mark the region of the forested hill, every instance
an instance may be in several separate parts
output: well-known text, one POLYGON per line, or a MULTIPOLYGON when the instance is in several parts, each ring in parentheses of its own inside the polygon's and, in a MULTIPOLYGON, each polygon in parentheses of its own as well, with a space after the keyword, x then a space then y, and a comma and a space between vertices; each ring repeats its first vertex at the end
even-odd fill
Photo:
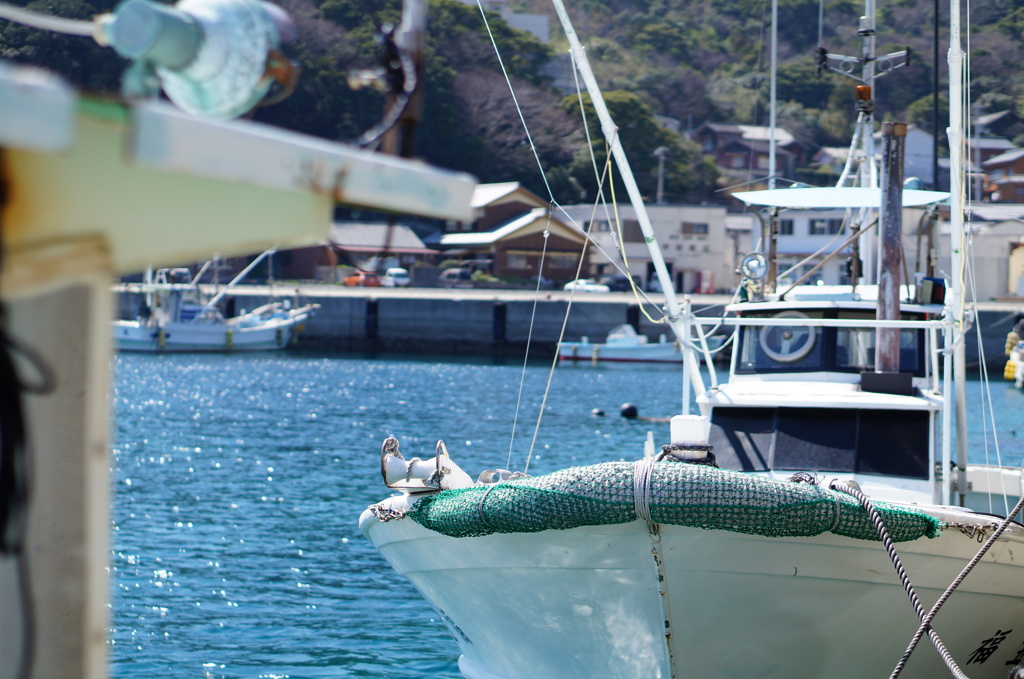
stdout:
MULTIPOLYGON (((664 194, 672 201, 715 201, 718 171, 684 135, 671 133, 655 123, 655 115, 677 119, 685 129, 709 121, 767 125, 770 0, 585 0, 567 5, 618 125, 641 189, 652 196, 657 182, 657 148, 667 147, 664 194)), ((430 0, 423 120, 417 132, 416 154, 433 164, 474 173, 481 181, 520 181, 545 198, 548 193, 478 8, 449 0, 430 0)), ((280 0, 299 26, 299 39, 286 48, 303 69, 297 90, 285 101, 256 111, 254 119, 334 140, 351 141, 380 120, 383 96, 370 89, 349 88, 349 74, 376 65, 378 26, 399 23, 399 3, 392 0, 280 0)), ((778 124, 813 145, 847 145, 854 118, 853 80, 814 73, 819 31, 829 52, 859 56, 858 19, 865 9, 858 0, 828 0, 820 25, 818 0, 779 0, 778 124)), ((489 24, 556 200, 568 204, 592 195, 596 178, 578 122, 578 99, 554 89, 541 68, 568 49, 552 7, 544 0, 510 0, 512 11, 549 15, 552 37, 548 44, 508 27, 496 13, 489 13, 489 24)), ((932 130, 933 2, 900 0, 877 2, 877 53, 912 48, 911 65, 882 77, 876 88, 879 119, 904 120, 932 130)), ((1024 0, 976 0, 970 10, 971 97, 978 113, 1021 108, 1024 76, 1015 66, 1021 63, 1024 28, 1024 0)), ((55 35, 0 21, 0 58, 37 64, 59 71, 85 90, 116 92, 125 61, 86 38, 55 35)), ((84 19, 112 9, 116 0, 37 0, 26 7, 61 16, 84 19)), ((940 99, 944 97, 948 22, 944 2, 940 25, 940 99)), ((595 149, 603 155, 603 142, 594 141, 595 149)), ((599 129, 591 114, 591 132, 599 129)))

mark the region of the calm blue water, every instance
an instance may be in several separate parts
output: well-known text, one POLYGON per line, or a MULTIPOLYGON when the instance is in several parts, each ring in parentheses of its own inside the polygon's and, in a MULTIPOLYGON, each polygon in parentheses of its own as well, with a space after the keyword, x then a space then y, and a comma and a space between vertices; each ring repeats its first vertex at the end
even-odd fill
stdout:
MULTIPOLYGON (((300 679, 327 677, 458 679, 457 649, 441 622, 406 581, 396 576, 358 531, 357 520, 363 508, 387 495, 379 474, 379 447, 386 435, 398 436, 404 456, 432 457, 436 439, 444 439, 454 459, 473 476, 485 468, 506 467, 522 365, 276 355, 224 356, 153 356, 122 354, 115 359, 110 659, 112 677, 300 679)), ((668 416, 678 411, 681 391, 679 370, 653 367, 558 368, 529 471, 540 474, 570 464, 640 457, 646 430, 654 430, 657 444, 668 440, 668 425, 626 421, 617 416, 620 403, 635 402, 644 416, 668 416), (594 408, 605 409, 610 417, 591 417, 594 408)), ((1024 441, 1024 397, 999 377, 994 383, 1004 462, 1020 463, 1024 441)), ((511 468, 522 469, 548 374, 546 364, 528 367, 511 468)), ((980 387, 971 384, 971 423, 980 422, 980 387)), ((983 432, 976 428, 970 442, 980 461, 984 451, 983 432)))

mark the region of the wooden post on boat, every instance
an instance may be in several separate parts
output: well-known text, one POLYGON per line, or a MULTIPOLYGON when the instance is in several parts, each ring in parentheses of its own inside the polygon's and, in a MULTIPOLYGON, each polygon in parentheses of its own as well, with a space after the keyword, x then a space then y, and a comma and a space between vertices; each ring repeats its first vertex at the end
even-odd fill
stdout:
MULTIPOLYGON (((900 307, 902 212, 902 186, 905 142, 907 126, 903 123, 884 123, 882 127, 883 145, 883 194, 880 218, 883 231, 882 246, 882 259, 880 269, 876 319, 881 320, 894 320, 899 317, 900 307)), ((899 355, 900 337, 898 328, 878 328, 876 336, 875 372, 899 373, 899 355)))

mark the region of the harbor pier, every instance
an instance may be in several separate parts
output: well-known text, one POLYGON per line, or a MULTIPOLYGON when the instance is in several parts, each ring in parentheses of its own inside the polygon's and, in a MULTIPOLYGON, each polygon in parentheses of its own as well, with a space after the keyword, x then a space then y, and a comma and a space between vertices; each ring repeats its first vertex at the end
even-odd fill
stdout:
MULTIPOLYGON (((275 285, 241 285, 233 288, 228 313, 254 308, 274 298, 295 298, 296 302, 313 302, 322 305, 299 335, 293 350, 334 353, 400 353, 459 356, 523 356, 528 343, 532 358, 553 358, 559 339, 576 342, 584 336, 595 342, 603 342, 610 329, 628 322, 653 342, 671 332, 667 325, 650 321, 632 292, 572 293, 559 290, 542 290, 539 297, 531 290, 411 288, 369 288, 279 283, 275 285)), ((1005 337, 1024 310, 1024 302, 990 302, 978 304, 977 320, 989 369, 1003 370, 1005 337)), ((143 299, 136 285, 116 285, 119 318, 133 318, 143 299)), ((730 295, 690 295, 696 315, 711 318, 721 315, 730 295)), ((659 319, 664 296, 648 292, 647 314, 659 319)), ((977 356, 977 331, 966 336, 966 356, 977 356)))

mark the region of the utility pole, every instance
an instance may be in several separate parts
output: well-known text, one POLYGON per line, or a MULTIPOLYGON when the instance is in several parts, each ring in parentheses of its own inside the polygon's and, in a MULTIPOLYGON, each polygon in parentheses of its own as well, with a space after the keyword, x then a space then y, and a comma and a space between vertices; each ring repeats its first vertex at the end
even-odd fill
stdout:
POLYGON ((656 149, 653 153, 658 159, 659 163, 658 168, 658 178, 656 200, 657 205, 664 205, 664 171, 665 157, 669 152, 669 148, 662 146, 656 149))

